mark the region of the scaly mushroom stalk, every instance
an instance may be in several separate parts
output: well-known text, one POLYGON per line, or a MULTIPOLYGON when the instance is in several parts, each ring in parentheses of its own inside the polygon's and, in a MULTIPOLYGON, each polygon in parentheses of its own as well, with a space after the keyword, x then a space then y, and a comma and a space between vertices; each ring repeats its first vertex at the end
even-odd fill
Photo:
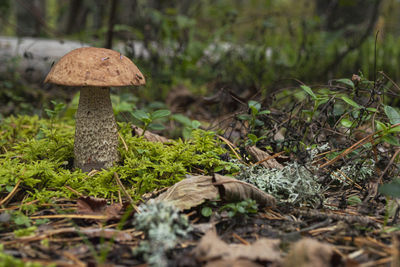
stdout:
POLYGON ((76 115, 76 124, 74 150, 75 157, 74 166, 80 168, 84 171, 89 171, 93 169, 99 169, 112 167, 113 163, 119 160, 118 148, 118 134, 116 122, 114 116, 110 97, 109 88, 105 87, 82 87, 80 93, 79 105, 76 115))

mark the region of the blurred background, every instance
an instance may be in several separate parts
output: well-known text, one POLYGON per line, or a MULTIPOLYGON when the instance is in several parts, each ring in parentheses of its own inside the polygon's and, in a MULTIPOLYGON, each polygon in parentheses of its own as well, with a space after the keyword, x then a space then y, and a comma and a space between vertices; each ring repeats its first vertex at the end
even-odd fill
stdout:
MULTIPOLYGON (((207 112, 224 112, 236 109, 234 103, 243 103, 255 98, 272 101, 275 93, 299 85, 300 81, 309 85, 326 84, 332 79, 349 78, 355 73, 374 81, 378 72, 396 82, 400 77, 398 66, 400 58, 400 1, 394 0, 162 0, 0 0, 0 113, 4 117, 14 114, 39 114, 50 105, 50 99, 68 103, 73 102, 76 91, 72 88, 62 89, 42 83, 52 64, 69 51, 85 45, 111 48, 119 51, 131 58, 146 77, 147 83, 146 87, 113 89, 114 108, 126 110, 138 107, 159 108, 168 108, 175 112, 185 112, 189 116, 197 115, 205 103, 211 105, 224 104, 227 108, 207 108, 207 112), (200 96, 204 97, 201 105, 193 108, 200 96)), ((213 115, 200 112, 205 118, 213 115)))

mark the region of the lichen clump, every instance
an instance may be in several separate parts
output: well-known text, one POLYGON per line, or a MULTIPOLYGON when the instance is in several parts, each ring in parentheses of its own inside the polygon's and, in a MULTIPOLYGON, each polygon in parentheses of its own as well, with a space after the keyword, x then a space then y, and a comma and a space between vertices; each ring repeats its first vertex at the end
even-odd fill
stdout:
MULTIPOLYGON (((123 146, 121 142, 119 148, 121 159, 118 164, 106 170, 101 171, 89 177, 87 173, 72 168, 73 158, 74 123, 71 119, 48 120, 41 119, 36 116, 20 116, 18 117, 10 117, 3 120, 0 127, 0 169, 0 194, 4 195, 11 191, 18 181, 21 181, 20 187, 24 189, 24 203, 38 198, 42 202, 50 201, 54 197, 72 198, 77 196, 65 186, 67 186, 83 194, 97 197, 116 198, 120 189, 114 179, 114 173, 116 172, 126 188, 134 199, 139 199, 142 194, 158 188, 170 186, 184 178, 184 176, 196 168, 209 172, 218 167, 231 165, 221 160, 219 155, 227 152, 219 144, 213 132, 199 130, 192 133, 192 138, 187 141, 177 140, 166 144, 150 142, 141 137, 133 136, 130 123, 119 123, 119 131, 127 146, 123 146)), ((28 208, 34 208, 33 204, 28 208)))
POLYGON ((175 246, 180 238, 184 238, 191 230, 187 217, 183 215, 179 214, 179 210, 167 202, 159 202, 152 200, 138 207, 140 212, 135 214, 134 225, 136 229, 145 232, 146 240, 140 242, 139 246, 135 251, 136 254, 141 254, 146 262, 151 266, 167 266, 167 262, 166 255, 167 251, 175 246))

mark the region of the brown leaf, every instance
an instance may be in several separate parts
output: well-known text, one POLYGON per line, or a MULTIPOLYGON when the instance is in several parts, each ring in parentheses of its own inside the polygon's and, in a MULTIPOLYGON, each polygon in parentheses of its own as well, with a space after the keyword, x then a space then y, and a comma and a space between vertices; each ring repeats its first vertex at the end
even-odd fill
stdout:
POLYGON ((89 196, 83 196, 78 199, 77 204, 78 208, 77 213, 82 214, 91 214, 103 211, 105 208, 107 204, 107 200, 105 199, 96 198, 89 196))
POLYGON ((276 201, 274 197, 268 194, 254 186, 248 183, 229 177, 215 174, 215 184, 221 186, 223 190, 220 190, 221 194, 220 198, 229 201, 237 201, 244 200, 249 198, 254 200, 262 207, 275 207, 276 201))
POLYGON ((171 203, 176 207, 181 210, 189 209, 193 207, 197 206, 201 204, 207 200, 214 200, 218 198, 218 190, 213 184, 212 176, 193 176, 177 183, 171 187, 165 192, 159 195, 155 200, 162 201, 167 201, 171 203))
MULTIPOLYGON (((193 251, 193 253, 197 260, 201 262, 207 262, 207 266, 229 266, 226 264, 230 263, 230 266, 237 266, 231 264, 238 262, 238 264, 250 261, 252 263, 269 263, 269 266, 278 266, 281 261, 279 246, 280 241, 266 238, 261 238, 250 245, 238 244, 227 244, 219 238, 214 229, 204 235, 197 246, 193 251), (221 265, 214 265, 217 263, 221 265)), ((258 266, 253 264, 247 266, 258 266)), ((236 265, 240 267, 245 265, 236 265)))
POLYGON ((181 210, 189 209, 199 205, 208 200, 215 200, 219 197, 224 200, 231 201, 240 201, 250 198, 255 200, 262 207, 266 206, 273 207, 275 206, 275 198, 250 184, 230 177, 215 174, 215 176, 193 176, 190 178, 185 179, 179 182, 157 197, 156 200, 161 201, 168 201, 181 210))
MULTIPOLYGON (((144 134, 144 138, 149 141, 152 142, 157 142, 166 143, 171 142, 171 140, 167 138, 151 132, 147 131, 144 134)), ((144 130, 134 125, 132 125, 132 128, 134 135, 138 136, 142 136, 144 130)))
POLYGON ((80 214, 104 215, 105 215, 111 219, 112 218, 119 218, 119 214, 122 208, 122 205, 118 203, 115 203, 111 205, 107 205, 107 201, 106 199, 96 198, 90 196, 86 196, 84 197, 80 197, 77 202, 77 213, 80 214))
POLYGON ((266 152, 260 149, 255 146, 248 146, 250 147, 246 147, 247 152, 258 162, 260 162, 259 164, 267 168, 271 168, 282 169, 283 167, 284 166, 275 160, 277 159, 274 158, 266 152))
POLYGON ((284 264, 285 267, 297 266, 299 267, 318 266, 320 267, 341 266, 341 256, 335 252, 332 246, 328 244, 322 243, 316 240, 309 238, 304 238, 293 245, 289 253, 285 259, 284 264))

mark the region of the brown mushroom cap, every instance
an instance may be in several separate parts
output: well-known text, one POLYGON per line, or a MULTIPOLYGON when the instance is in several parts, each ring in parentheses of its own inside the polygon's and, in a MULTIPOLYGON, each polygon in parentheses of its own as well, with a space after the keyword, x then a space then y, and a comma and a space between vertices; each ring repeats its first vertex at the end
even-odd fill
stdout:
POLYGON ((56 65, 54 65, 44 81, 46 83, 51 83, 69 86, 96 86, 100 87, 117 86, 124 86, 133 85, 137 86, 145 84, 145 79, 143 75, 134 63, 130 59, 115 51, 103 48, 88 47, 84 47, 73 50, 62 57, 56 65))

